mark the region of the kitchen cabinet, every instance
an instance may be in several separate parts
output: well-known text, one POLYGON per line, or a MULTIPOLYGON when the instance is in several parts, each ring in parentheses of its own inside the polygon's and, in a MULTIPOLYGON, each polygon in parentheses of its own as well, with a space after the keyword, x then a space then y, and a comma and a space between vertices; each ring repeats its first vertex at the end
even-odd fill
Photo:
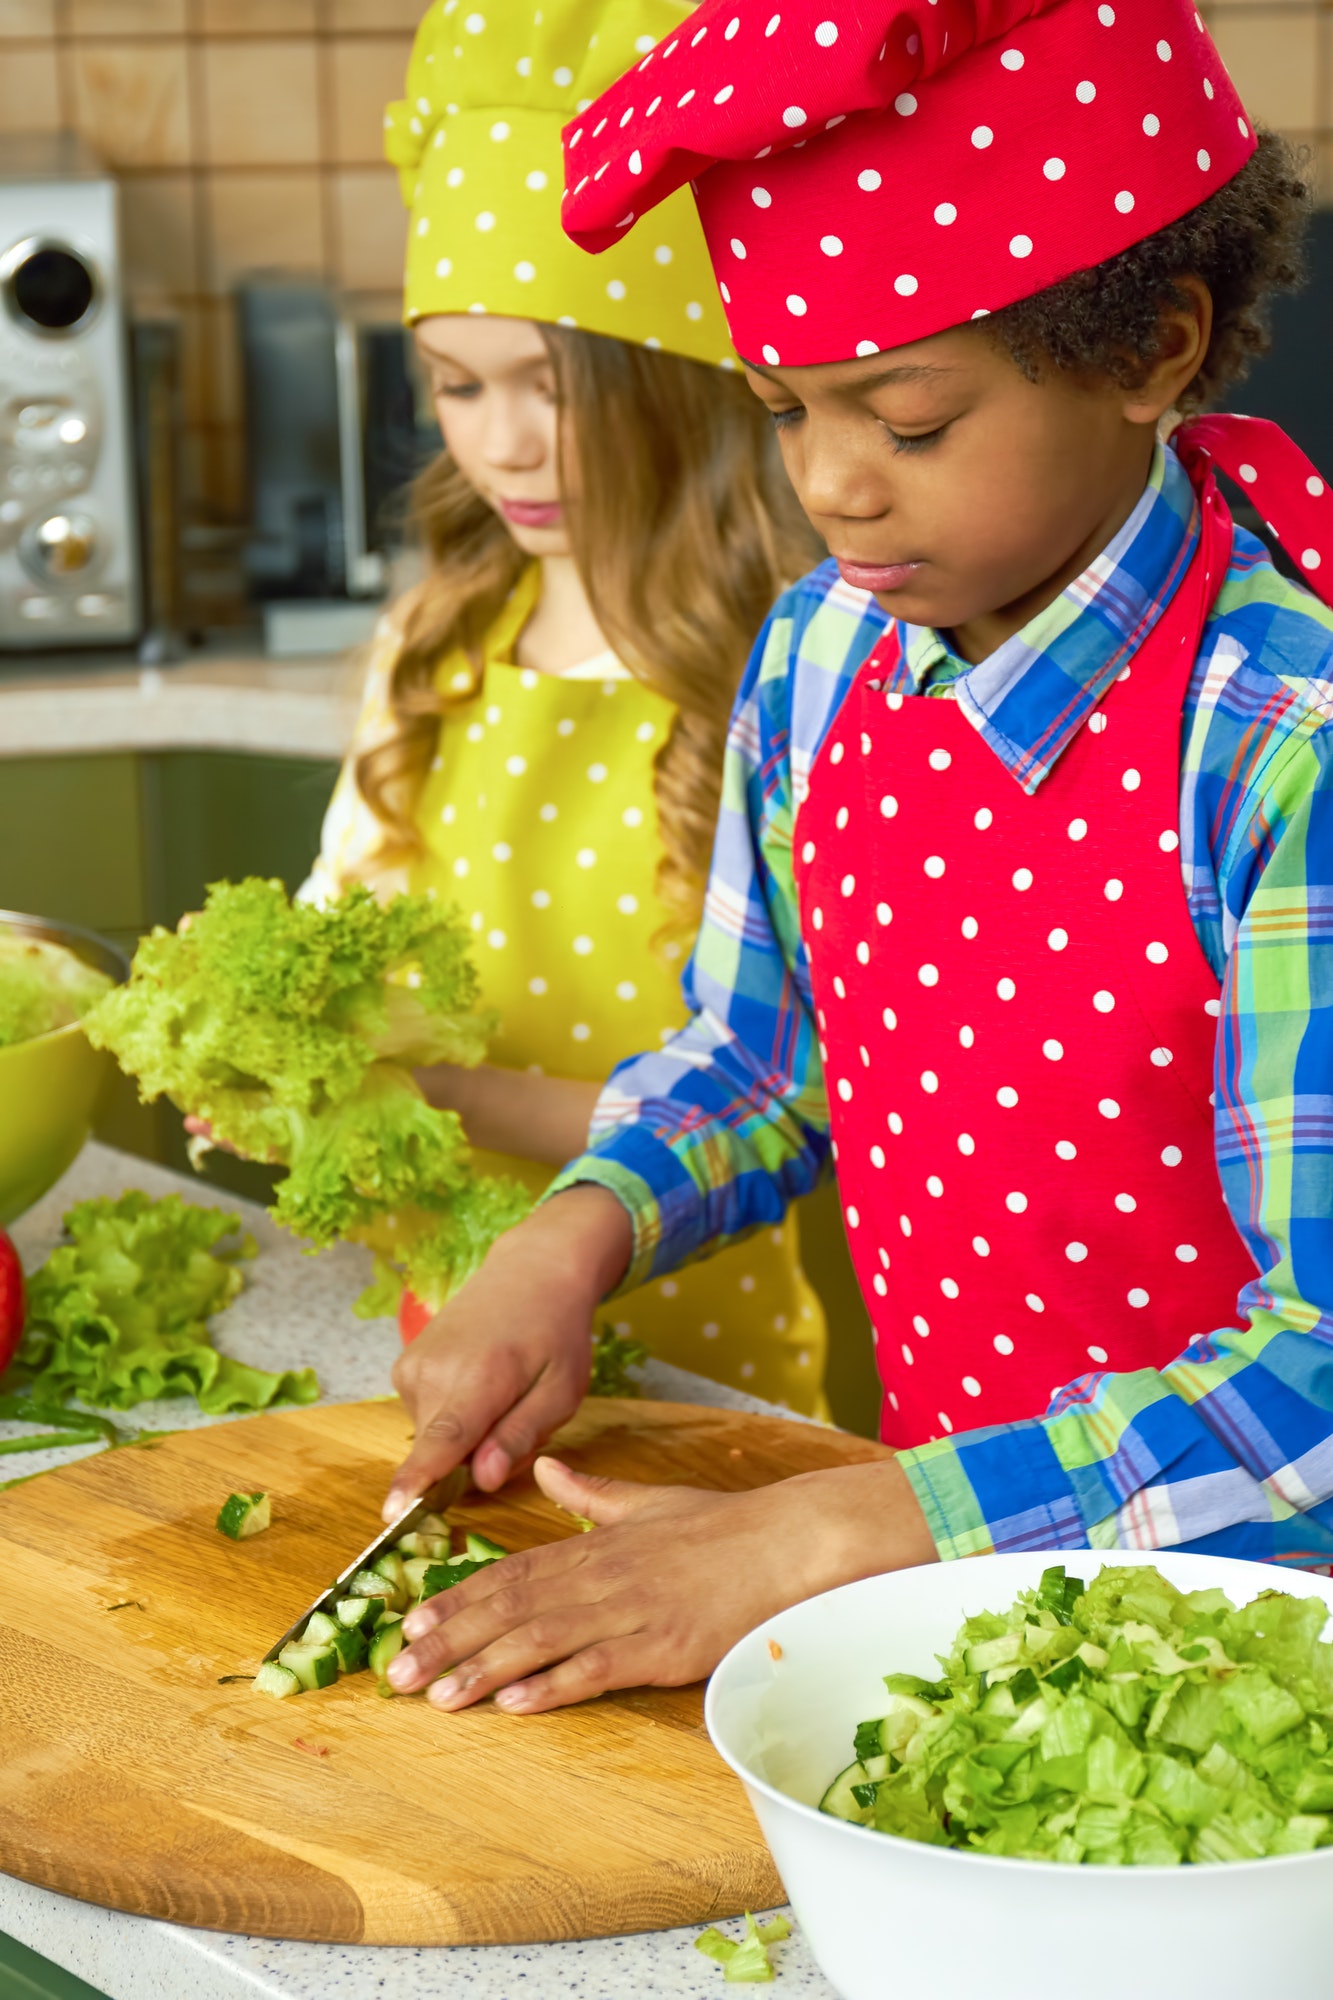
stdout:
POLYGON ((308 872, 338 768, 331 761, 207 750, 20 758, 0 762, 0 905, 81 923, 128 944, 154 924, 174 925, 184 911, 200 904, 208 881, 252 873, 276 875, 295 888, 308 872))
POLYGON ((105 2000, 100 1992, 75 1975, 34 1952, 0 1931, 0 1993, 8 2000, 105 2000))

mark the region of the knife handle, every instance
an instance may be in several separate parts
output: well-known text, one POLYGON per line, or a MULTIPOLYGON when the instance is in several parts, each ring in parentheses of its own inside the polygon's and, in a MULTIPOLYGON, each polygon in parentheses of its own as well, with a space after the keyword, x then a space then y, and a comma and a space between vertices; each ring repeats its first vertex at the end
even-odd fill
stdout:
POLYGON ((456 1468, 429 1487, 419 1496, 419 1500, 426 1503, 430 1511, 443 1513, 460 1499, 472 1484, 470 1469, 465 1465, 456 1468))

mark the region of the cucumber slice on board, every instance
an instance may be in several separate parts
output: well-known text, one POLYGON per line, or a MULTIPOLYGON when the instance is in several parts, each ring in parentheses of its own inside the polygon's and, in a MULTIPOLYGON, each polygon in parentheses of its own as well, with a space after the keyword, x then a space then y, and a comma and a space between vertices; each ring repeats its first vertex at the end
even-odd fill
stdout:
POLYGON ((341 1628, 335 1618, 322 1611, 318 1611, 312 1614, 306 1625, 300 1643, 305 1644, 317 1643, 323 1645, 333 1642, 341 1628))
POLYGON ((353 1575, 347 1587, 347 1596, 381 1600, 387 1603, 392 1600, 393 1592, 392 1587, 386 1578, 374 1571, 358 1570, 353 1575))
POLYGON ((386 1679, 387 1667, 404 1647, 405 1643, 400 1620, 394 1620, 377 1631, 370 1644, 368 1662, 377 1677, 384 1692, 391 1694, 392 1690, 386 1679))
POLYGON ((390 1586, 390 1602, 393 1608, 404 1611, 412 1597, 402 1559, 393 1549, 378 1557, 370 1572, 390 1586))
POLYGON ((331 1645, 291 1642, 281 1650, 278 1663, 294 1674, 303 1689, 311 1691, 329 1686, 336 1680, 338 1673, 338 1655, 331 1645))
POLYGON ((408 1559, 428 1558, 437 1561, 447 1560, 450 1556, 451 1542, 448 1534, 433 1534, 418 1530, 401 1537, 395 1545, 399 1554, 408 1559))
POLYGON ((337 1655, 340 1673, 356 1672, 366 1666, 368 1645, 367 1635, 356 1626, 336 1628, 332 1644, 337 1655))
POLYGON ((335 1616, 340 1629, 364 1629, 373 1624, 387 1604, 387 1598, 380 1596, 349 1596, 339 1599, 335 1607, 335 1616))
POLYGON ((253 1682, 254 1689, 278 1699, 284 1699, 302 1692, 302 1685, 297 1675, 291 1669, 271 1660, 262 1665, 253 1682))
POLYGON ((269 1495, 263 1491, 249 1494, 232 1493, 224 1503, 216 1519, 216 1526, 220 1532, 235 1540, 246 1539, 269 1528, 271 1520, 271 1505, 269 1495))
POLYGON ((489 1538, 481 1534, 469 1531, 466 1535, 466 1555, 475 1561, 482 1562, 501 1559, 510 1552, 489 1538))
POLYGON ((431 1556, 423 1555, 409 1557, 404 1564, 404 1568, 408 1589, 413 1602, 419 1599, 423 1587, 426 1574, 435 1565, 431 1556))

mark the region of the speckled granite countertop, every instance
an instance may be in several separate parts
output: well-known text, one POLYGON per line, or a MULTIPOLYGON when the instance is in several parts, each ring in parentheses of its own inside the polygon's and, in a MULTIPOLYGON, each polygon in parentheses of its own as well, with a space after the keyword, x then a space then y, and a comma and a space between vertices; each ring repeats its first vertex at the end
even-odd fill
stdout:
MULTIPOLYGON (((195 1930, 108 1911, 0 1875, 0 1928, 115 2000, 328 2000, 340 1994, 389 1996, 394 2000, 657 2000, 721 2000, 722 1974, 692 1949, 699 1926, 613 1939, 514 1947, 384 1948, 262 1940, 195 1930)), ((267 1368, 317 1366, 325 1402, 349 1401, 385 1392, 399 1339, 391 1321, 357 1321, 350 1308, 369 1271, 364 1254, 348 1247, 308 1259, 258 1209, 216 1189, 91 1144, 67 1174, 11 1231, 26 1265, 40 1260, 58 1239, 61 1213, 76 1200, 137 1187, 238 1210, 262 1252, 247 1270, 248 1286, 217 1327, 218 1348, 267 1368)), ((645 1386, 649 1396, 774 1413, 770 1406, 675 1369, 653 1364, 645 1386)), ((806 2000, 837 2000, 798 1933, 776 1951, 778 1991, 806 2000)), ((208 1421, 193 1404, 173 1400, 145 1406, 128 1419, 146 1428, 173 1429, 208 1421)), ((34 1472, 99 1447, 86 1446, 9 1461, 9 1467, 34 1472)))
POLYGON ((31 673, 0 673, 0 758, 96 752, 213 749, 325 759, 341 758, 355 721, 361 676, 354 655, 329 659, 271 660, 261 657, 211 658, 206 655, 164 668, 121 665, 78 668, 61 663, 31 673))

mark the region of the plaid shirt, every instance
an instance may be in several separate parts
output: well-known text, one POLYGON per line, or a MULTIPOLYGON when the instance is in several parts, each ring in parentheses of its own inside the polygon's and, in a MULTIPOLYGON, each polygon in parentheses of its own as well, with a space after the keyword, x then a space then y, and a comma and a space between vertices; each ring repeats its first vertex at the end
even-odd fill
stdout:
MULTIPOLYGON (((1238 1302, 1238 1325, 1199 1333, 1165 1369, 1079 1375, 1028 1420, 930 1440, 900 1455, 942 1557, 1027 1548, 1172 1546, 1319 1567, 1333 1563, 1333 615, 1274 570, 1259 542, 1237 530, 1231 565, 1207 626, 1184 706, 1180 810, 1182 872, 1191 920, 1213 970, 1236 964, 1218 1029, 1215 1147, 1225 1200, 1259 1271, 1238 1302)), ((886 622, 872 598, 843 584, 829 562, 783 596, 760 636, 734 710, 705 920, 684 983, 694 1020, 666 1046, 619 1067, 600 1099, 590 1150, 556 1185, 596 1180, 623 1200, 635 1224, 631 1286, 660 1276, 707 1247, 775 1221, 827 1169, 829 1121, 792 872, 792 827, 824 735, 886 622)), ((1017 783, 1035 791, 1173 594, 1199 537, 1192 487, 1172 452, 1158 449, 1146 491, 1126 525, 1080 579, 979 666, 967 666, 934 630, 903 627, 905 691, 959 701, 1017 783)))

